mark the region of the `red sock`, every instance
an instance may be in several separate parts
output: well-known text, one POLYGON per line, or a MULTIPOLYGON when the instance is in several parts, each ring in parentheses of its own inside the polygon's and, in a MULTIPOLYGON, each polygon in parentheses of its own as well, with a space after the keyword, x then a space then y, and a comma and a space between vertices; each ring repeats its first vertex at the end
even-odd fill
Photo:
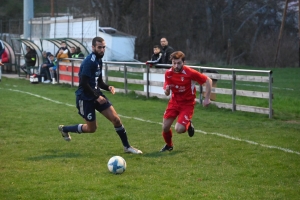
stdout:
POLYGON ((172 130, 171 129, 167 132, 162 132, 163 137, 165 141, 168 146, 173 146, 172 139, 172 130))

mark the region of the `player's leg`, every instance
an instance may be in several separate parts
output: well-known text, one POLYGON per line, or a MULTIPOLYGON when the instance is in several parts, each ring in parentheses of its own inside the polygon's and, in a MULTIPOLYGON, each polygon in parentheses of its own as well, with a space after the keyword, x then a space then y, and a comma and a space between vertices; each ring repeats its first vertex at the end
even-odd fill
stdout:
POLYGON ((163 147, 160 151, 161 152, 168 151, 166 150, 170 151, 173 150, 172 134, 173 136, 171 126, 173 122, 176 119, 174 118, 164 118, 163 121, 163 128, 162 135, 166 144, 163 147))
POLYGON ((80 98, 76 97, 76 105, 78 110, 78 114, 82 116, 85 120, 85 124, 68 125, 68 126, 63 125, 59 125, 59 127, 58 128, 62 135, 66 141, 70 141, 71 137, 69 133, 93 133, 96 131, 97 127, 96 117, 95 110, 94 101, 81 100, 80 98))
POLYGON ((177 121, 175 125, 175 129, 177 133, 184 133, 188 130, 189 135, 191 138, 194 134, 194 128, 191 121, 194 111, 194 105, 185 105, 180 108, 180 113, 179 113, 177 121))
POLYGON ((177 106, 172 104, 173 103, 169 103, 163 117, 162 134, 163 137, 166 144, 164 146, 160 151, 160 152, 169 151, 173 150, 172 133, 171 125, 176 118, 179 113, 177 109, 177 106))
POLYGON ((114 108, 108 100, 107 103, 103 104, 101 104, 97 103, 96 109, 112 123, 116 132, 119 136, 123 145, 124 149, 124 152, 128 153, 141 154, 142 154, 142 151, 139 150, 130 145, 128 139, 126 131, 120 119, 120 118, 114 108))

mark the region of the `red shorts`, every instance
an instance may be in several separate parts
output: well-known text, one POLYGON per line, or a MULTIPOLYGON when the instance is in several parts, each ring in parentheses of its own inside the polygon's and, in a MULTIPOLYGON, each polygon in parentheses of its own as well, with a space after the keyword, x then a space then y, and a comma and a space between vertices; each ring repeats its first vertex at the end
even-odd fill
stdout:
POLYGON ((163 117, 165 118, 163 119, 174 118, 178 117, 177 122, 177 123, 181 124, 186 127, 187 130, 189 123, 192 117, 194 112, 194 108, 195 104, 188 104, 182 103, 178 104, 175 102, 169 102, 166 110, 163 117))

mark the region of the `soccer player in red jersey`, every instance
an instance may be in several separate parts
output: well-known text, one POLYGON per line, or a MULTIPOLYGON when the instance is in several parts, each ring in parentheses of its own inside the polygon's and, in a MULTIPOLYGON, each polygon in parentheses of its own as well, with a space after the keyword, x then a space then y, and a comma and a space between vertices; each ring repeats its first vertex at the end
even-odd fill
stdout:
POLYGON ((191 138, 194 134, 194 128, 191 121, 194 111, 195 102, 196 94, 196 83, 201 85, 205 83, 206 89, 206 93, 205 98, 203 102, 203 106, 208 106, 210 103, 210 96, 212 85, 212 80, 205 75, 189 67, 184 65, 185 58, 185 54, 180 51, 175 51, 169 56, 173 66, 165 72, 165 80, 163 88, 166 96, 169 96, 172 91, 172 95, 164 114, 163 119, 163 128, 162 133, 164 140, 166 144, 159 152, 169 151, 173 150, 172 133, 171 125, 177 117, 177 121, 175 125, 175 131, 178 133, 185 133, 188 129, 188 133, 191 138))

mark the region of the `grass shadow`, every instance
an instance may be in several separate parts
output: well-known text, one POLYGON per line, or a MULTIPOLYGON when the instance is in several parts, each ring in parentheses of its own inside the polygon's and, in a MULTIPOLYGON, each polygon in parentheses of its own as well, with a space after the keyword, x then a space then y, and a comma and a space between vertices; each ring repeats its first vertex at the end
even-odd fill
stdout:
POLYGON ((32 161, 36 161, 52 159, 63 158, 76 158, 81 157, 81 154, 77 153, 67 152, 63 152, 56 150, 48 150, 44 151, 45 153, 45 154, 37 156, 29 157, 28 160, 32 161))
POLYGON ((180 154, 184 152, 184 151, 179 150, 179 152, 177 149, 176 151, 172 151, 162 152, 157 151, 146 153, 143 154, 144 157, 151 157, 155 158, 156 157, 171 156, 177 156, 175 155, 180 154))

